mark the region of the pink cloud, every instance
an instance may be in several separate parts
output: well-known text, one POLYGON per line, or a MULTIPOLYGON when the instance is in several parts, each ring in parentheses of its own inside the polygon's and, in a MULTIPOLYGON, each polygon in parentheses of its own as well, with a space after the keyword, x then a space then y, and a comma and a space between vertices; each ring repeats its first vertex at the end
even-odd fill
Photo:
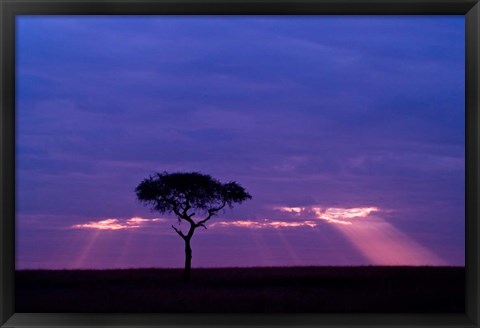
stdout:
POLYGON ((150 219, 146 219, 139 217, 133 217, 129 219, 122 219, 110 218, 102 220, 96 221, 92 221, 82 224, 77 224, 70 227, 70 228, 75 229, 83 229, 106 230, 117 230, 132 229, 139 228, 150 222, 157 222, 162 221, 165 219, 156 218, 150 219))
POLYGON ((313 215, 317 219, 323 220, 330 223, 348 225, 352 224, 352 219, 365 218, 369 216, 373 213, 381 210, 377 207, 369 207, 347 208, 324 208, 313 206, 308 207, 275 207, 273 208, 282 212, 291 213, 296 216, 303 217, 313 215))
POLYGON ((314 227, 318 224, 313 221, 300 221, 296 222, 276 221, 266 219, 261 221, 244 220, 230 221, 223 221, 217 222, 212 224, 211 227, 229 227, 252 228, 256 229, 267 228, 286 228, 309 227, 314 227))
POLYGON ((247 220, 225 221, 216 222, 211 224, 211 227, 232 227, 257 229, 274 228, 286 228, 315 227, 319 224, 319 220, 322 220, 331 223, 343 225, 352 225, 352 219, 369 217, 368 216, 372 213, 379 211, 377 207, 342 208, 327 208, 323 209, 319 207, 273 207, 276 210, 294 215, 294 220, 291 218, 287 220, 270 219, 256 220, 247 220))

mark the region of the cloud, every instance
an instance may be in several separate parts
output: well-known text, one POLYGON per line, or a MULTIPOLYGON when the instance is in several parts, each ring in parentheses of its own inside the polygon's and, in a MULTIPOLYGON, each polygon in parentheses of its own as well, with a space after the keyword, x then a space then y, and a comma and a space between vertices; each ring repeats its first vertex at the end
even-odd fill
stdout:
POLYGON ((330 223, 341 224, 349 225, 352 224, 352 219, 362 218, 366 218, 372 213, 380 211, 379 207, 369 207, 347 208, 341 208, 335 207, 322 209, 321 207, 311 206, 307 207, 275 207, 273 208, 282 212, 291 213, 297 216, 302 217, 310 215, 314 215, 316 219, 324 220, 330 223))
POLYGON ((312 228, 317 226, 317 223, 313 221, 285 222, 287 221, 274 221, 265 219, 260 221, 246 220, 226 221, 222 221, 211 224, 211 227, 226 227, 249 228, 257 229, 270 228, 287 228, 310 227, 312 228))
POLYGON ((151 222, 157 222, 164 221, 164 219, 156 218, 150 219, 146 219, 139 217, 133 217, 129 219, 122 219, 110 218, 98 221, 91 221, 87 223, 81 224, 76 224, 71 226, 72 229, 83 229, 106 230, 116 230, 133 229, 140 228, 151 222))
POLYGON ((359 218, 363 218, 368 217, 371 213, 380 211, 377 207, 351 208, 327 208, 326 210, 316 207, 311 208, 314 212, 317 218, 333 223, 348 224, 352 224, 349 220, 359 218))
POLYGON ((273 208, 274 210, 289 214, 289 216, 281 219, 240 220, 214 222, 210 226, 214 228, 223 227, 249 228, 254 229, 290 228, 301 228, 306 227, 315 228, 320 224, 320 220, 333 224, 350 225, 353 223, 353 219, 364 218, 368 217, 372 213, 380 211, 377 207, 340 208, 335 207, 322 209, 322 208, 313 206, 305 207, 289 207, 284 206, 273 208))

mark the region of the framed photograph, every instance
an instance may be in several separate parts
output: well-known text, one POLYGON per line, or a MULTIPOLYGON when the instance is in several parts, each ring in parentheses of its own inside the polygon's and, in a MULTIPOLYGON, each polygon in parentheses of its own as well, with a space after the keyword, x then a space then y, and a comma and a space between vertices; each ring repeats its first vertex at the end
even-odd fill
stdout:
POLYGON ((1 171, 0 327, 69 326, 202 327, 213 326, 417 326, 479 327, 478 273, 479 99, 479 1, 349 1, 166 1, 158 0, 132 1, 0 0, 1 40, 1 171))

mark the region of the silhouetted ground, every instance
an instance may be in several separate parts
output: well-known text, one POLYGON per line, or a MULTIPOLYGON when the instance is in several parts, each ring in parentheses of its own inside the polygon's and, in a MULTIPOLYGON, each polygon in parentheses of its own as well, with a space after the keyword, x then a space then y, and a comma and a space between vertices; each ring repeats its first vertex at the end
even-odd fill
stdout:
POLYGON ((123 312, 127 313, 170 312, 197 312, 218 313, 241 312, 278 312, 357 313, 362 312, 403 313, 464 312, 465 269, 458 267, 299 267, 265 268, 192 269, 192 281, 186 284, 181 281, 182 269, 76 270, 28 270, 16 272, 16 312, 123 312))

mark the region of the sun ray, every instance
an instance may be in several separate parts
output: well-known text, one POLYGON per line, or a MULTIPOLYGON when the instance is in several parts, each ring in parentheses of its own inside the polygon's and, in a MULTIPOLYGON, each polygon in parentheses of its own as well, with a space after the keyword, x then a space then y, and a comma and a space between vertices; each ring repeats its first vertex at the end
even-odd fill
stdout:
POLYGON ((126 234, 122 240, 122 243, 121 250, 118 254, 116 261, 116 267, 123 267, 126 258, 131 245, 132 238, 132 234, 133 234, 131 230, 126 230, 126 234))
POLYGON ((83 248, 80 252, 80 253, 74 261, 73 266, 73 268, 77 269, 82 268, 85 263, 86 263, 89 256, 96 243, 97 240, 100 236, 102 232, 101 230, 96 230, 92 232, 91 232, 85 245, 83 248))
POLYGON ((295 249, 292 245, 290 241, 286 238, 282 230, 280 229, 275 229, 275 231, 280 240, 281 240, 282 244, 285 248, 286 249, 291 261, 292 261, 294 265, 301 265, 302 261, 295 249))
POLYGON ((263 236, 261 236, 262 232, 260 231, 250 230, 250 235, 252 238, 255 245, 257 251, 256 254, 258 255, 262 265, 271 265, 270 260, 271 262, 272 255, 270 251, 270 248, 265 243, 263 239, 263 236))
POLYGON ((335 229, 345 236, 362 254, 374 264, 379 265, 445 265, 446 263, 442 258, 403 233, 389 223, 377 217, 375 221, 363 222, 360 224, 345 226, 335 226, 335 229))

